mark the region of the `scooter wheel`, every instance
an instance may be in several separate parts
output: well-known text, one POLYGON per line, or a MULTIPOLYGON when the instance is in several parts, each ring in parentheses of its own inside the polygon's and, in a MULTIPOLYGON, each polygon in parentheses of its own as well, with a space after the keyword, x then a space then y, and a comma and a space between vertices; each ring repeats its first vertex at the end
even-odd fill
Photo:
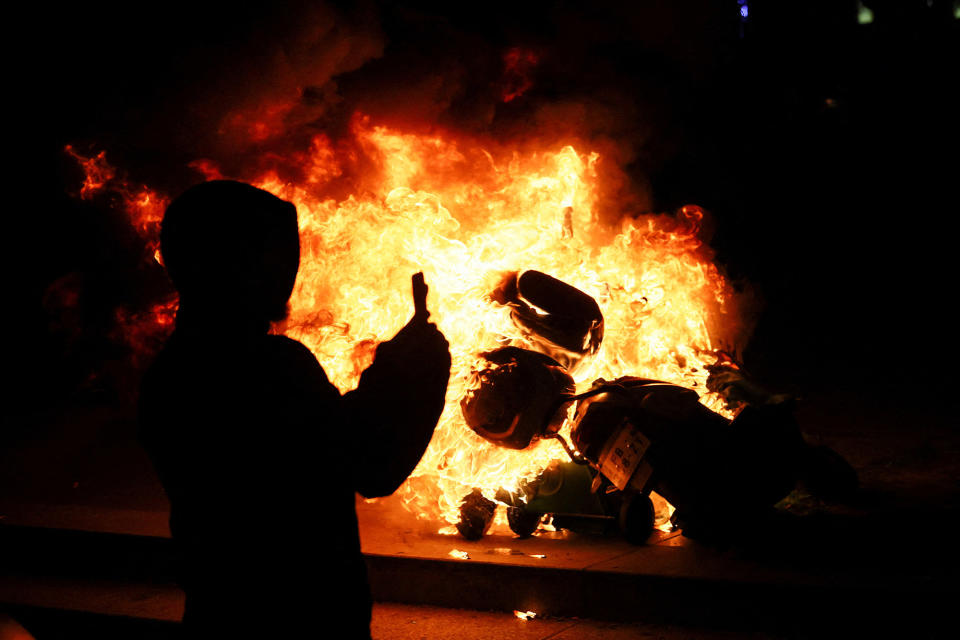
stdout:
POLYGON ((474 490, 463 499, 460 509, 460 519, 456 525, 457 529, 462 536, 469 540, 477 540, 483 537, 493 521, 496 508, 496 503, 482 496, 479 490, 474 490))
POLYGON ((857 471, 838 453, 827 446, 809 446, 803 457, 803 463, 799 474, 801 482, 810 493, 819 498, 829 501, 842 501, 851 498, 857 490, 858 484, 857 471))
POLYGON ((628 542, 637 545, 644 544, 652 532, 655 518, 653 504, 648 496, 636 493, 625 496, 620 511, 619 522, 621 531, 628 542))
POLYGON ((542 514, 528 511, 522 507, 507 507, 507 516, 509 527, 513 532, 522 538, 530 537, 538 528, 542 519, 542 514))

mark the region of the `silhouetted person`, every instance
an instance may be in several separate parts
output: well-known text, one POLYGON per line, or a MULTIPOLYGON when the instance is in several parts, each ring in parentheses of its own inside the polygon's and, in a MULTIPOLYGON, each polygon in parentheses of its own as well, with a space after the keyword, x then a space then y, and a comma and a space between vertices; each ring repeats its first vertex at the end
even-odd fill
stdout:
POLYGON ((140 402, 141 437, 171 502, 170 527, 181 561, 177 576, 186 594, 184 627, 193 638, 369 637, 371 604, 354 505, 356 491, 367 497, 389 495, 403 482, 422 456, 443 408, 450 363, 447 341, 427 318, 426 287, 420 275, 414 277, 415 317, 391 340, 378 346, 374 363, 362 374, 358 388, 342 397, 309 350, 296 340, 268 334, 269 322, 284 318, 300 261, 296 207, 252 186, 217 180, 192 187, 168 207, 162 224, 161 251, 167 270, 181 297, 175 331, 143 380, 140 402))

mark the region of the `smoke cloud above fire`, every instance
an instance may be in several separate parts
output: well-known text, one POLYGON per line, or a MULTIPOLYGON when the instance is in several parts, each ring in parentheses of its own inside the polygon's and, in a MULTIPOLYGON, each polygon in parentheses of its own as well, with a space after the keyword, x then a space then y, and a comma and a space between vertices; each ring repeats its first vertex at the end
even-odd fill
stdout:
MULTIPOLYGON (((708 9, 698 30, 685 11, 665 5, 626 9, 610 3, 589 9, 536 3, 519 7, 494 2, 481 12, 457 12, 432 3, 350 3, 296 2, 279 7, 207 7, 199 13, 160 16, 148 25, 120 11, 121 24, 151 26, 141 42, 122 28, 98 57, 113 55, 119 70, 111 83, 96 75, 86 94, 104 109, 82 135, 70 139, 68 156, 103 159, 104 149, 116 170, 112 190, 147 241, 144 266, 133 277, 157 293, 121 303, 108 334, 123 338, 139 363, 147 360, 136 350, 147 342, 137 324, 154 316, 165 331, 173 313, 168 291, 157 290, 156 246, 151 237, 167 200, 199 180, 221 177, 299 186, 316 202, 362 197, 371 189, 370 175, 394 170, 395 162, 378 143, 370 147, 369 136, 378 126, 412 135, 458 140, 503 162, 513 154, 525 157, 573 146, 582 154, 596 154, 589 168, 596 189, 590 209, 612 236, 624 221, 657 211, 673 211, 686 202, 657 202, 648 177, 681 146, 675 112, 677 79, 708 73, 704 56, 692 55, 690 48, 711 47, 708 9)), ((709 240, 710 216, 698 223, 700 242, 709 240)), ((438 181, 430 178, 401 186, 431 190, 438 181)), ((439 158, 428 170, 439 176, 446 166, 439 158)), ((91 197, 78 180, 75 195, 91 197)), ((451 171, 456 172, 477 160, 472 157, 451 171)), ((704 243, 703 259, 713 257, 704 243)))
POLYGON ((216 155, 221 159, 262 153, 265 148, 280 152, 287 146, 301 145, 320 129, 335 122, 337 106, 342 102, 337 90, 335 77, 358 69, 383 53, 384 39, 374 7, 355 7, 350 13, 319 2, 299 6, 266 26, 243 36, 240 48, 197 63, 207 66, 204 76, 213 80, 184 106, 186 134, 194 143, 194 151, 202 155, 216 155))
MULTIPOLYGON (((191 160, 210 159, 230 175, 269 163, 282 172, 297 170, 283 159, 308 151, 315 135, 322 132, 336 142, 343 137, 354 114, 361 111, 380 124, 422 133, 445 129, 516 148, 559 143, 587 146, 601 154, 611 202, 600 209, 614 220, 623 215, 677 207, 685 202, 655 202, 648 176, 669 160, 683 142, 676 112, 683 83, 709 72, 709 57, 696 54, 713 46, 720 12, 704 2, 659 3, 629 8, 606 2, 587 8, 555 3, 491 3, 459 12, 439 3, 348 3, 296 2, 277 7, 258 5, 245 9, 216 5, 161 20, 137 54, 146 61, 144 75, 122 78, 106 93, 110 100, 130 101, 128 114, 105 123, 82 142, 110 147, 138 180, 151 181, 173 195, 200 177, 182 169, 191 160), (154 84, 151 90, 139 91, 139 83, 154 84)), ((121 28, 151 28, 147 23, 120 12, 121 28)), ((330 196, 343 196, 352 186, 340 182, 330 196)))
MULTIPOLYGON (((600 154, 598 215, 609 221, 696 204, 719 216, 714 241, 722 264, 759 285, 768 301, 751 364, 792 381, 801 361, 808 381, 819 383, 824 374, 811 352, 857 370, 864 380, 877 376, 878 342, 913 333, 870 322, 871 339, 863 339, 862 306, 885 318, 890 291, 913 291, 919 281, 933 300, 940 266, 902 270, 951 253, 914 242, 914 260, 879 259, 884 277, 875 277, 877 247, 904 245, 898 227, 870 224, 851 212, 945 211, 947 169, 927 148, 927 141, 947 140, 956 104, 942 79, 942 63, 956 51, 952 31, 921 29, 893 20, 868 27, 844 22, 843 9, 802 3, 760 3, 743 24, 736 3, 687 0, 632 3, 492 2, 462 8, 439 2, 238 2, 173 0, 158 5, 110 0, 61 6, 19 5, 8 11, 8 24, 19 37, 7 39, 10 154, 17 169, 10 183, 41 198, 10 234, 25 241, 13 260, 27 278, 15 284, 14 299, 25 301, 33 342, 46 344, 43 357, 26 347, 18 358, 26 390, 63 364, 67 350, 53 338, 78 315, 62 309, 58 296, 85 308, 81 329, 68 335, 111 334, 108 321, 117 305, 146 310, 165 279, 155 262, 132 266, 144 251, 122 206, 103 195, 82 201, 83 169, 65 147, 86 159, 105 154, 135 194, 145 185, 169 198, 215 172, 241 179, 270 169, 296 183, 305 171, 293 158, 311 154, 318 134, 327 137, 341 175, 309 187, 335 201, 357 192, 369 163, 351 139, 350 123, 358 111, 394 131, 457 132, 494 151, 567 144, 600 154), (788 360, 791 372, 777 371, 788 360)), ((904 304, 904 322, 925 334, 925 323, 904 304)), ((103 353, 98 341, 85 352, 103 353)))

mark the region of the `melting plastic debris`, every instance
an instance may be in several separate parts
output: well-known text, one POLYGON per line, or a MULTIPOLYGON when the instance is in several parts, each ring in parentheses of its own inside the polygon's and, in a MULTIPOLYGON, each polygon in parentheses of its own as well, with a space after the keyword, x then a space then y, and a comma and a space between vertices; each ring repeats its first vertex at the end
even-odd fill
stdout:
POLYGON ((498 547, 490 549, 487 553, 493 554, 504 555, 526 555, 523 551, 516 549, 498 547))

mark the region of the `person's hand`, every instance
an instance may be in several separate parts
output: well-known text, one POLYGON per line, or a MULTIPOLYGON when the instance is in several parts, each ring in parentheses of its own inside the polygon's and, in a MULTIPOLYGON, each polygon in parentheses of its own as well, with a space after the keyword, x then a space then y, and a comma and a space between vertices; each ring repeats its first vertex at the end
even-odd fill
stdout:
POLYGON ((425 322, 429 317, 430 313, 426 305, 426 300, 429 289, 425 282, 424 277, 422 272, 418 272, 412 276, 412 293, 414 304, 414 320, 421 319, 425 322))
POLYGON ((385 357, 394 361, 393 365, 422 373, 442 374, 444 378, 448 378, 451 361, 448 342, 435 324, 428 321, 430 314, 426 304, 427 295, 429 288, 425 282, 422 272, 412 275, 412 293, 414 308, 414 314, 410 321, 390 340, 380 345, 377 351, 377 358, 385 357))
POLYGON ((413 276, 414 317, 390 340, 382 343, 377 347, 374 363, 362 373, 357 389, 344 396, 348 402, 348 415, 359 417, 356 433, 373 439, 378 445, 372 448, 364 444, 365 450, 378 452, 377 477, 360 473, 356 480, 358 490, 366 497, 384 496, 394 492, 417 465, 428 445, 444 409, 451 362, 448 342, 436 326, 428 321, 429 315, 426 305, 427 286, 421 272, 413 276))

